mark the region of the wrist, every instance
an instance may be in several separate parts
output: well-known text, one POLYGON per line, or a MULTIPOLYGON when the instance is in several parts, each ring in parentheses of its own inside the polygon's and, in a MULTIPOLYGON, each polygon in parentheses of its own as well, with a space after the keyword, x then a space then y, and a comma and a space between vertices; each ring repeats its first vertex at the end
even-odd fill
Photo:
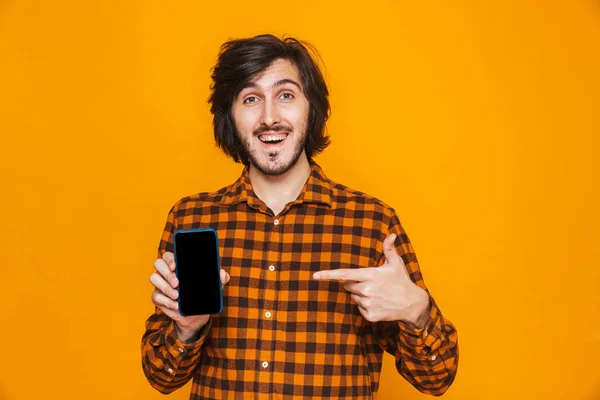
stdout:
POLYGON ((429 296, 425 290, 422 290, 422 298, 415 305, 415 311, 412 317, 404 321, 417 329, 421 329, 425 327, 429 321, 431 308, 431 304, 429 296))
POLYGON ((199 333, 206 324, 204 324, 198 327, 182 327, 177 323, 175 323, 175 331, 180 341, 185 344, 192 343, 196 341, 199 333))

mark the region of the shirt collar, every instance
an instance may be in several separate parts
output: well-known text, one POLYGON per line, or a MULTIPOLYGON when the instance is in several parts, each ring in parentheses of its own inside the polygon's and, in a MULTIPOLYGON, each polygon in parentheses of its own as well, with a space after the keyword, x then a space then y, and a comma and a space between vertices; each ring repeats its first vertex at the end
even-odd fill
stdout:
MULTIPOLYGON (((331 182, 326 176, 322 169, 318 164, 311 160, 310 162, 311 170, 310 174, 298 198, 292 203, 297 204, 305 202, 310 203, 321 203, 331 207, 331 182)), ((220 204, 227 206, 237 204, 245 201, 251 206, 259 207, 262 202, 256 195, 253 190, 249 175, 249 168, 247 165, 243 170, 240 177, 235 181, 223 195, 220 204)))

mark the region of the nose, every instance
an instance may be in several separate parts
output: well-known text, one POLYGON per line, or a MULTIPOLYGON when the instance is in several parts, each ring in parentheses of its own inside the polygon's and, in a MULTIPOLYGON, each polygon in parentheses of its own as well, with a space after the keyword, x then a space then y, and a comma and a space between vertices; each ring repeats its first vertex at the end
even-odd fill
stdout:
POLYGON ((261 121, 261 123, 265 125, 270 126, 280 123, 279 111, 275 102, 270 99, 264 101, 263 111, 261 121))

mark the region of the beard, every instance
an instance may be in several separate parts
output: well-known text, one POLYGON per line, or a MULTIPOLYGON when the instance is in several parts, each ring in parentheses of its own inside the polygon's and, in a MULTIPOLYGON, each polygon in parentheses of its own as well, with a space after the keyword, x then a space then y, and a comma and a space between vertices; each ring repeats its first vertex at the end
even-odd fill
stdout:
MULTIPOLYGON (((304 125, 300 131, 300 136, 294 147, 291 159, 287 162, 280 159, 281 155, 281 151, 270 151, 268 154, 268 161, 261 161, 257 155, 257 150, 250 150, 250 144, 244 135, 238 135, 242 143, 243 151, 250 164, 264 175, 271 176, 279 176, 284 174, 290 170, 297 162, 304 150, 307 140, 306 124, 304 125)), ((263 130, 288 132, 288 136, 286 139, 290 137, 291 129, 279 128, 277 129, 267 129, 263 130)), ((255 132, 251 140, 261 132, 255 132)))

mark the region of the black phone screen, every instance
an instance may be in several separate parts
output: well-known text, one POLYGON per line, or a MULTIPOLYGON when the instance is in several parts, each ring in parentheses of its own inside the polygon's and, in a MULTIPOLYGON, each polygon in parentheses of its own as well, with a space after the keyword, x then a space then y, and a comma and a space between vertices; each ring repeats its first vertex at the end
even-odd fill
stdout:
POLYGON ((192 315, 215 314, 221 312, 222 306, 222 301, 219 258, 216 232, 211 229, 191 230, 177 231, 174 236, 174 250, 177 276, 179 281, 179 310, 182 315, 187 316, 192 315))

